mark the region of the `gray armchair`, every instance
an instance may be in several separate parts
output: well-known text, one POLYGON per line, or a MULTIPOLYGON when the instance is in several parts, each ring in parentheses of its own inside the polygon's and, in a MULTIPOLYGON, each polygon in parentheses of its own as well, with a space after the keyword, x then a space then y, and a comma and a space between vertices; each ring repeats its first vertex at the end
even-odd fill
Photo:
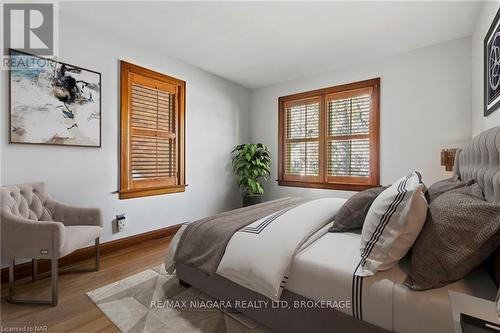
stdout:
POLYGON ((102 221, 100 209, 75 207, 60 203, 51 198, 44 183, 25 184, 1 187, 1 239, 2 257, 9 259, 9 292, 7 300, 13 303, 36 303, 57 305, 58 299, 57 285, 58 271, 58 259, 86 245, 91 241, 95 241, 95 270, 99 270, 99 238, 102 232, 102 221), (15 286, 14 267, 16 258, 31 258, 33 262, 33 281, 37 277, 37 259, 51 259, 52 289, 52 300, 23 300, 15 298, 15 286))

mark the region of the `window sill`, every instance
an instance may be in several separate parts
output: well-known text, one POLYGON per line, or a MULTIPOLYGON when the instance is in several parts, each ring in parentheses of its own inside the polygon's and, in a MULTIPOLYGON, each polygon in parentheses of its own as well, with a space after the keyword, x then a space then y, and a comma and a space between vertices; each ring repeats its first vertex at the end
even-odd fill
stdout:
POLYGON ((307 182, 295 181, 277 180, 279 186, 299 187, 306 188, 327 189, 332 190, 355 191, 361 191, 372 188, 380 186, 381 185, 363 185, 357 184, 335 183, 327 183, 307 182))
POLYGON ((184 185, 180 185, 149 188, 140 189, 126 190, 119 190, 119 199, 126 199, 143 197, 150 196, 160 195, 174 193, 184 192, 188 184, 184 185))

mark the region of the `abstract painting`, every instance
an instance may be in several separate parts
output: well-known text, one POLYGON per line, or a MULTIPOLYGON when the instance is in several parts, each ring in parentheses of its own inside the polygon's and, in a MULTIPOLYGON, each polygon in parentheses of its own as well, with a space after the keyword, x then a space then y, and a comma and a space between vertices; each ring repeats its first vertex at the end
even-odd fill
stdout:
POLYGON ((21 143, 44 144, 97 147, 101 147, 101 76, 98 72, 10 49, 10 143, 21 143))
POLYGON ((500 10, 499 10, 484 40, 484 66, 485 70, 484 95, 485 101, 484 112, 484 116, 487 116, 496 110, 500 105, 500 10))

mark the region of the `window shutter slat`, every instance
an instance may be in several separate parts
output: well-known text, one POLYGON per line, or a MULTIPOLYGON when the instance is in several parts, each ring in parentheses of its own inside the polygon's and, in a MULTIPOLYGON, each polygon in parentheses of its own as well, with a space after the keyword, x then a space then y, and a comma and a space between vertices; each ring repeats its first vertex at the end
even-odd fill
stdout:
POLYGON ((285 170, 288 175, 302 176, 312 176, 317 177, 319 174, 319 133, 320 103, 319 99, 315 98, 301 101, 295 101, 285 107, 286 119, 286 124, 285 128, 286 134, 286 149, 285 170))
POLYGON ((120 116, 121 120, 120 129, 121 136, 120 147, 120 188, 119 195, 120 199, 125 199, 172 193, 184 192, 186 187, 185 178, 185 92, 186 82, 124 61, 120 61, 120 101, 121 109, 120 116))
POLYGON ((368 134, 370 126, 370 111, 371 99, 369 95, 361 96, 360 97, 339 99, 337 100, 330 100, 327 105, 329 136, 360 134, 368 134))
POLYGON ((131 151, 131 171, 133 179, 144 179, 154 177, 156 173, 156 138, 153 137, 151 138, 132 136, 131 140, 132 144, 131 151))
POLYGON ((287 148, 288 153, 286 162, 288 174, 296 175, 317 176, 319 173, 319 142, 299 142, 297 143, 291 143, 287 144, 287 148))
POLYGON ((131 139, 130 160, 130 170, 133 183, 147 180, 162 179, 172 179, 176 177, 176 164, 175 115, 175 95, 170 92, 165 92, 160 89, 142 85, 139 83, 131 83, 131 123, 132 127, 141 130, 134 132, 141 135, 132 135, 131 139))
POLYGON ((327 97, 326 109, 328 122, 327 127, 327 134, 330 139, 327 143, 327 175, 331 177, 370 177, 370 142, 369 138, 370 130, 370 116, 372 103, 370 90, 363 89, 363 90, 346 91, 339 94, 333 94, 327 97))
POLYGON ((314 104, 293 106, 294 107, 287 108, 287 138, 289 139, 310 138, 319 137, 319 102, 314 104))
POLYGON ((349 176, 368 177, 370 174, 370 150, 369 139, 363 140, 350 140, 332 141, 328 142, 328 175, 333 176, 349 176))

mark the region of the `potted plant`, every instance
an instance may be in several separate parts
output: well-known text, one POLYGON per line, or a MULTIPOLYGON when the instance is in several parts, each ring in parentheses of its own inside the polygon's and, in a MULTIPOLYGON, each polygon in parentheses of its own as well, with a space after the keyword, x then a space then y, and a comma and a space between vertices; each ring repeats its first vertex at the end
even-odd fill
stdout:
POLYGON ((243 206, 245 207, 262 202, 262 194, 265 192, 259 180, 263 179, 267 181, 270 176, 270 168, 271 162, 270 153, 268 147, 260 143, 257 144, 242 144, 235 147, 231 152, 233 169, 237 177, 238 185, 243 189, 243 206))

